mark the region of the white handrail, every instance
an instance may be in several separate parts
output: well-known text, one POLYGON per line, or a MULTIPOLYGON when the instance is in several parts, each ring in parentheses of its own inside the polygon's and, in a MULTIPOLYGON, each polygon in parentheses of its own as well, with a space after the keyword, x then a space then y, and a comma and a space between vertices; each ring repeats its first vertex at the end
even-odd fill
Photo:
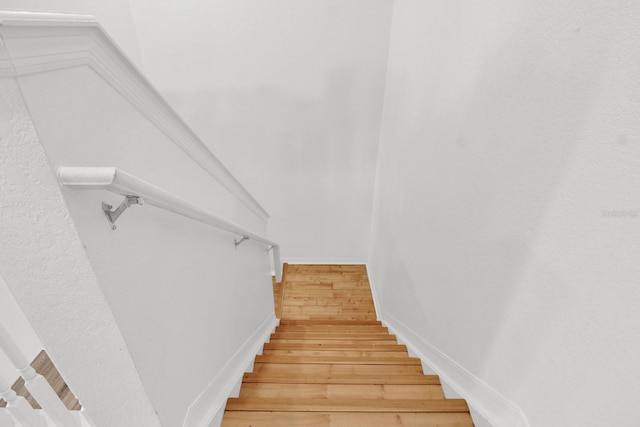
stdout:
POLYGON ((113 167, 59 167, 58 176, 60 182, 67 187, 77 189, 97 189, 110 191, 125 196, 130 196, 142 198, 145 204, 152 205, 198 221, 260 243, 266 245, 272 252, 276 279, 279 283, 282 278, 282 267, 279 244, 256 234, 232 222, 222 218, 183 199, 157 187, 145 181, 113 167))

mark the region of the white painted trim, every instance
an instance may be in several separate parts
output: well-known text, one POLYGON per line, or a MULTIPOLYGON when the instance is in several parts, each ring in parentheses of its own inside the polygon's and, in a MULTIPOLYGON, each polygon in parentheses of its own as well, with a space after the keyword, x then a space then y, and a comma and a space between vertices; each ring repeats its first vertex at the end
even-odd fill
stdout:
POLYGON ((463 367, 391 314, 383 311, 381 315, 381 321, 401 341, 407 345, 408 349, 441 376, 441 381, 445 382, 467 401, 470 407, 488 421, 495 427, 529 427, 529 423, 520 408, 463 367))
POLYGON ((265 223, 270 216, 264 209, 187 125, 93 18, 88 16, 44 13, 13 13, 0 11, 0 37, 9 53, 8 57, 0 57, 0 76, 15 77, 81 66, 89 66, 161 130, 180 148, 265 223))
POLYGON ((366 264, 367 270, 368 280, 369 282, 375 309, 376 313, 376 318, 379 322, 381 319, 381 308, 379 304, 379 300, 377 292, 377 289, 373 280, 369 263, 366 264))
POLYGON ((260 353, 264 343, 268 341, 271 334, 279 324, 279 320, 275 318, 275 314, 272 313, 256 330, 234 354, 225 365, 198 396, 189 407, 182 427, 211 427, 213 421, 221 421, 228 397, 232 395, 239 381, 242 381, 243 375, 247 370, 252 368, 255 357, 260 353))
POLYGON ((338 265, 342 264, 347 265, 366 265, 367 259, 365 258, 294 258, 291 257, 287 258, 282 258, 283 263, 294 264, 325 264, 338 265))

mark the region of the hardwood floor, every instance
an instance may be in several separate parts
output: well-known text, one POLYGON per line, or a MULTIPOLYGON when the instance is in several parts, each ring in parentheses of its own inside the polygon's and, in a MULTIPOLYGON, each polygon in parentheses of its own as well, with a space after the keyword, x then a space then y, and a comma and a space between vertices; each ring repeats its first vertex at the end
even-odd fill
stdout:
POLYGON ((365 265, 285 265, 282 285, 274 284, 274 305, 281 324, 264 347, 263 354, 256 357, 253 372, 245 374, 239 397, 228 400, 222 424, 228 427, 246 426, 259 427, 286 426, 333 427, 376 426, 473 427, 467 403, 460 399, 445 399, 438 376, 423 374, 420 360, 409 357, 405 346, 397 344, 395 337, 377 321, 365 265))

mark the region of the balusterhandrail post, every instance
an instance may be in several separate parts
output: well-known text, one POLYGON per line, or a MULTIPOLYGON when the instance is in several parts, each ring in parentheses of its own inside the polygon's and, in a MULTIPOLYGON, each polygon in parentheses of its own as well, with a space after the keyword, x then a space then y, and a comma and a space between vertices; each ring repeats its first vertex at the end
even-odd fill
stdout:
POLYGON ((18 422, 20 426, 37 427, 43 427, 47 425, 46 418, 37 413, 25 398, 16 394, 4 377, 0 376, 0 395, 7 403, 7 411, 18 422))
POLYGON ((57 425, 73 427, 80 426, 78 419, 72 416, 69 410, 67 409, 46 379, 36 372, 31 366, 22 352, 3 325, 0 324, 0 347, 4 352, 25 381, 25 386, 47 415, 57 425))

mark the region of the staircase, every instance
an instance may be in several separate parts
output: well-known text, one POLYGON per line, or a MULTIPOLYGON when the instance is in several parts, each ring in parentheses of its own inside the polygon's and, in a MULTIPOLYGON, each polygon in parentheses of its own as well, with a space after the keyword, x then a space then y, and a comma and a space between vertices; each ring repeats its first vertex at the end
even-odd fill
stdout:
POLYGON ((286 265, 282 285, 275 285, 276 314, 282 321, 261 354, 256 357, 253 372, 245 374, 239 397, 228 399, 222 426, 332 426, 401 426, 474 427, 466 402, 460 399, 445 399, 437 376, 423 374, 420 360, 409 357, 405 346, 397 344, 394 336, 377 320, 365 266, 323 265, 286 265))

